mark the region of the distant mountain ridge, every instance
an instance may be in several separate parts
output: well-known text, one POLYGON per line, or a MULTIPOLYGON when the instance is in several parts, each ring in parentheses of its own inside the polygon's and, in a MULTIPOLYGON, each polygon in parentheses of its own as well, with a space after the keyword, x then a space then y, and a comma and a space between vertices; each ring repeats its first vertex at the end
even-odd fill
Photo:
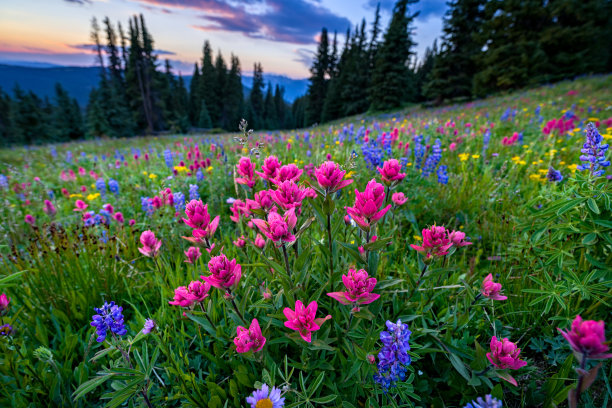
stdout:
MULTIPOLYGON (((24 90, 30 90, 42 98, 46 97, 53 98, 55 94, 55 83, 59 83, 67 90, 71 97, 75 97, 80 106, 85 107, 92 89, 98 85, 99 79, 99 67, 49 66, 50 64, 30 62, 13 62, 9 65, 6 61, 0 61, 0 88, 12 95, 13 89, 17 83, 24 90)), ((267 87, 268 81, 274 86, 279 85, 285 88, 285 98, 288 102, 292 102, 298 97, 305 94, 308 86, 308 79, 293 79, 282 75, 264 74, 264 80, 267 87)), ((242 83, 245 89, 245 95, 249 92, 252 82, 252 76, 242 75, 242 83)), ((188 88, 192 76, 184 76, 185 83, 188 88)))

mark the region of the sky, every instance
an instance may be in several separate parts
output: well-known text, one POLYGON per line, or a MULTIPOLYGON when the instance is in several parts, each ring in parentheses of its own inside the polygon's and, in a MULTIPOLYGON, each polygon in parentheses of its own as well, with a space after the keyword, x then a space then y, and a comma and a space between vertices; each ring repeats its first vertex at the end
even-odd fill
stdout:
MULTIPOLYGON (((125 30, 128 19, 135 14, 143 14, 148 30, 152 34, 160 59, 169 59, 177 73, 191 75, 194 63, 201 59, 203 42, 208 39, 216 53, 220 51, 227 62, 231 53, 239 56, 244 74, 250 73, 254 62, 261 62, 265 73, 279 74, 298 79, 308 77, 310 64, 317 46, 317 39, 322 27, 339 32, 339 44, 343 44, 342 34, 365 18, 370 29, 377 3, 381 4, 383 29, 387 27, 395 1, 391 0, 1 0, 0 5, 0 63, 20 61, 37 62, 68 66, 94 66, 90 35, 92 18, 96 17, 100 23, 107 15, 113 23, 121 22, 125 30)), ((415 50, 420 57, 441 33, 443 16, 446 9, 446 0, 422 0, 409 9, 414 12, 419 11, 414 27, 414 39, 417 43, 415 50)))

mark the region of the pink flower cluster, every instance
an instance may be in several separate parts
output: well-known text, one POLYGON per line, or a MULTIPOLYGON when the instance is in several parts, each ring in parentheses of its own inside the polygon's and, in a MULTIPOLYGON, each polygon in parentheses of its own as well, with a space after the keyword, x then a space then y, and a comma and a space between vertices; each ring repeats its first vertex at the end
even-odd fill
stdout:
POLYGON ((188 308, 194 305, 194 304, 203 302, 208 297, 211 286, 209 283, 200 281, 193 281, 186 287, 182 286, 175 289, 174 300, 169 302, 168 304, 188 308))
POLYGON ((254 187, 258 179, 254 172, 255 167, 249 157, 241 157, 236 167, 237 168, 236 173, 242 177, 236 177, 235 181, 240 184, 246 185, 250 188, 254 187))
POLYGON ((346 172, 341 169, 339 165, 332 161, 326 161, 314 171, 315 176, 319 185, 325 194, 326 195, 332 194, 345 187, 351 184, 353 181, 352 179, 344 180, 346 172))
POLYGON ((508 296, 501 295, 502 285, 499 283, 493 282, 492 274, 488 274, 484 279, 482 285, 481 294, 486 297, 493 300, 506 300, 508 296))
POLYGON ((204 281, 217 288, 228 291, 236 287, 241 279, 241 265, 234 259, 230 260, 223 254, 221 254, 212 258, 211 259, 208 264, 208 268, 211 274, 210 276, 200 276, 204 281))
POLYGON ((448 254, 451 247, 461 247, 471 245, 471 242, 466 241, 465 233, 458 231, 448 231, 445 227, 433 225, 430 228, 422 230, 422 244, 420 245, 411 244, 411 248, 423 254, 424 254, 426 260, 430 260, 434 257, 440 257, 448 254))
POLYGON ((355 189, 355 201, 353 207, 345 207, 347 213, 363 231, 370 231, 371 227, 377 223, 391 208, 390 204, 384 208, 380 209, 384 202, 385 196, 385 187, 373 179, 366 185, 365 189, 362 193, 355 189))
POLYGON ((321 325, 327 320, 332 318, 330 314, 323 318, 315 318, 318 307, 318 303, 316 301, 312 301, 306 308, 300 300, 297 300, 295 304, 295 311, 287 307, 282 311, 287 319, 287 320, 284 324, 287 328, 298 331, 301 337, 307 342, 311 343, 311 336, 312 332, 319 330, 321 325))
POLYGON ((514 145, 517 141, 519 137, 519 134, 516 132, 515 131, 511 137, 509 137, 505 136, 502 141, 502 145, 506 146, 510 146, 514 145))
POLYGON ((158 253, 161 246, 162 242, 156 238, 154 232, 147 230, 141 233, 140 239, 140 243, 144 246, 137 249, 144 255, 148 257, 155 257, 158 253))
POLYGON ((558 328, 558 330, 569 343, 574 352, 589 359, 605 359, 612 358, 612 354, 608 353, 609 347, 606 343, 605 334, 605 326, 603 321, 583 320, 579 314, 573 321, 570 330, 565 331, 558 328))
POLYGON ((508 338, 503 338, 500 342, 495 335, 493 336, 490 343, 490 348, 491 352, 487 353, 486 355, 490 362, 496 367, 500 369, 509 369, 516 370, 526 365, 527 363, 519 358, 521 350, 517 347, 515 343, 509 341, 508 338))
POLYGON ((188 217, 183 219, 184 223, 192 228, 193 228, 192 237, 183 237, 184 239, 197 244, 204 244, 209 250, 211 246, 208 240, 214 235, 219 223, 220 217, 216 216, 212 221, 208 211, 208 206, 203 204, 201 200, 191 200, 186 206, 185 213, 188 217))
POLYGON ((335 292, 327 293, 327 295, 337 300, 342 304, 347 305, 354 304, 357 312, 359 309, 359 305, 371 303, 379 298, 379 294, 372 293, 375 287, 377 282, 376 278, 369 277, 368 272, 362 269, 357 271, 351 268, 347 275, 342 275, 342 281, 347 290, 343 292, 335 292))
POLYGON ((279 246, 286 242, 291 242, 295 241, 295 236, 291 233, 297 222, 297 218, 295 214, 295 209, 291 208, 282 216, 275 212, 270 212, 268 215, 267 221, 260 219, 253 219, 253 223, 271 240, 279 246))
POLYGON ((406 173, 401 173, 401 166, 400 162, 396 159, 391 159, 384 162, 382 168, 378 167, 376 168, 380 174, 384 185, 388 187, 392 187, 396 185, 400 182, 406 177, 406 173))
POLYGON ((248 329, 242 326, 237 326, 237 335, 234 339, 234 343, 236 346, 237 353, 245 353, 250 351, 257 352, 263 349, 267 339, 263 336, 257 319, 253 319, 248 329))

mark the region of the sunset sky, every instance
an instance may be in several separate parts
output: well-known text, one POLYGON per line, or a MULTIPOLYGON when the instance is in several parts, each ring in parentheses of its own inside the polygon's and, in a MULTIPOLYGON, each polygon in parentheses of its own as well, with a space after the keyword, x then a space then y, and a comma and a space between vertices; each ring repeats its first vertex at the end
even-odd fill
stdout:
MULTIPOLYGON (((316 37, 324 25, 331 32, 345 33, 348 26, 354 27, 365 16, 369 30, 378 0, 97 0, 1 0, 0 5, 0 63, 11 61, 43 62, 61 65, 91 66, 95 60, 88 49, 91 18, 95 16, 101 21, 106 15, 114 22, 120 21, 125 28, 129 16, 142 13, 162 58, 170 59, 176 71, 189 76, 193 71, 193 63, 201 58, 203 41, 208 39, 216 53, 220 49, 227 58, 232 52, 239 56, 244 73, 251 71, 253 62, 260 61, 266 73, 283 74, 293 78, 306 78, 312 55, 316 48, 316 37)), ((420 13, 415 24, 416 51, 419 56, 440 35, 446 0, 422 0, 411 9, 420 13)), ((381 0, 383 30, 387 26, 394 1, 381 0)))

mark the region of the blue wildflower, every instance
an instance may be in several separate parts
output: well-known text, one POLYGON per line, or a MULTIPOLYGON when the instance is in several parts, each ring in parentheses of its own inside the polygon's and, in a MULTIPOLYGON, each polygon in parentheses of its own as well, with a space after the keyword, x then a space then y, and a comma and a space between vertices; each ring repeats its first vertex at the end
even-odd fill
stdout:
POLYGON ((196 177, 197 181, 202 181, 204 179, 204 175, 201 169, 198 169, 197 173, 196 171, 196 177))
POLYGON ((415 144, 414 145, 414 154, 415 158, 414 162, 414 166, 417 170, 421 168, 422 160, 424 156, 426 151, 426 147, 422 143, 423 139, 422 135, 417 135, 414 140, 415 144))
POLYGON ((411 358, 407 351, 410 350, 409 340, 411 333, 407 324, 402 324, 400 319, 395 324, 390 321, 386 321, 387 331, 380 332, 380 339, 384 346, 379 353, 378 374, 374 375, 374 380, 378 383, 385 389, 395 385, 395 382, 404 380, 406 376, 407 366, 411 364, 411 358))
POLYGON ((437 139, 432 146, 431 154, 427 158, 423 167, 422 172, 422 176, 426 178, 430 176, 431 173, 435 170, 439 163, 441 159, 442 155, 441 143, 439 139, 437 139))
POLYGON ((445 165, 440 165, 437 171, 438 179, 438 183, 446 185, 448 182, 447 166, 445 165))
POLYGON ((110 192, 116 195, 119 194, 119 189, 120 191, 119 185, 117 181, 113 179, 109 179, 108 185, 110 192))
POLYGON ((5 175, 0 174, 0 188, 3 189, 7 189, 9 188, 8 179, 5 175))
POLYGON ((149 318, 145 321, 142 331, 141 329, 142 334, 149 334, 156 326, 156 322, 149 318))
POLYGON ((485 398, 479 397, 466 405, 464 408, 502 408, 503 403, 490 395, 486 395, 485 398))
POLYGON ((141 197, 141 207, 143 212, 150 216, 153 214, 154 210, 152 203, 152 200, 148 197, 141 197))
POLYGON ((164 159, 166 164, 168 168, 173 168, 173 158, 172 153, 170 149, 166 149, 165 151, 164 149, 164 159))
POLYGON ((589 170, 591 174, 597 177, 601 175, 605 172, 604 167, 608 167, 610 165, 610 161, 605 159, 605 152, 609 149, 609 144, 602 144, 603 138, 599 133, 597 129, 593 123, 588 123, 586 131, 586 142, 581 150, 582 154, 579 159, 584 163, 577 167, 578 170, 589 170), (598 170, 601 166, 602 169, 598 170))
POLYGON ((66 157, 65 161, 69 164, 72 164, 73 158, 72 152, 71 151, 67 151, 66 153, 66 157))
POLYGON ((556 170, 551 166, 550 166, 547 174, 547 178, 549 182, 559 182, 563 180, 563 176, 560 171, 556 170))
POLYGON ((196 184, 190 184, 189 187, 189 196, 190 200, 197 200, 200 198, 198 190, 198 185, 196 184))
POLYGON ((181 192, 174 192, 173 195, 174 201, 174 205, 176 212, 181 212, 185 210, 185 197, 183 193, 181 192))
POLYGON ((95 186, 97 190, 101 195, 103 197, 105 196, 106 192, 106 184, 104 179, 102 178, 98 178, 95 183, 95 186))
POLYGON ((97 314, 92 316, 91 326, 96 327, 96 331, 98 335, 97 340, 99 342, 103 342, 106 338, 108 329, 112 333, 121 336, 127 334, 122 313, 122 307, 115 305, 115 302, 111 301, 110 303, 106 302, 104 304, 101 308, 93 308, 97 314))

